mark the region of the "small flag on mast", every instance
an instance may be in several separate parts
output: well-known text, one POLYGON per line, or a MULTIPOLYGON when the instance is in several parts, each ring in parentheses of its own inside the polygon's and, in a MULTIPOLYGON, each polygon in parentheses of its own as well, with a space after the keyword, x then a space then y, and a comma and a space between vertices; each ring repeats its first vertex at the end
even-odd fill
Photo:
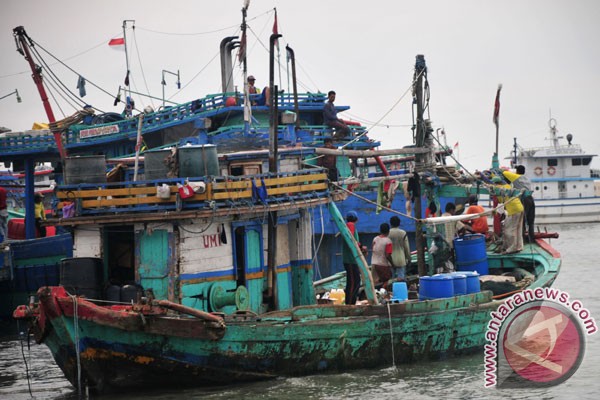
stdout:
POLYGON ((496 126, 498 126, 499 122, 499 118, 500 100, 500 94, 502 87, 501 83, 500 85, 499 83, 495 100, 494 108, 493 121, 496 126))
POLYGON ((110 40, 108 44, 110 45, 108 46, 117 46, 124 45, 125 43, 125 39, 123 38, 114 38, 110 40))
POLYGON ((458 147, 459 146, 459 142, 457 142, 454 144, 454 148, 458 147))

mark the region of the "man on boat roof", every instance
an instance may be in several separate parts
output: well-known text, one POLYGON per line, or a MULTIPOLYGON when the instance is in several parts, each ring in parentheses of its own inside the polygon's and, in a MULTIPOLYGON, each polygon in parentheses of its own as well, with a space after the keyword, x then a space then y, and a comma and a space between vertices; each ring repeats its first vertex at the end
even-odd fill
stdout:
POLYGON ((328 100, 325 104, 323 111, 324 124, 330 127, 335 129, 334 139, 341 139, 350 136, 350 129, 342 120, 337 117, 337 111, 335 108, 334 103, 336 96, 336 92, 332 90, 328 92, 328 100))

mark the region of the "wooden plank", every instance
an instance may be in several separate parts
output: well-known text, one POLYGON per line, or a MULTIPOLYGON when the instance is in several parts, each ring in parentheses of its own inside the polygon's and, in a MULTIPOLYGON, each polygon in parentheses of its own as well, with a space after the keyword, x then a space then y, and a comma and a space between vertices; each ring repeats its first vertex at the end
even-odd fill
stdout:
MULTIPOLYGON (((141 195, 156 194, 156 186, 150 187, 138 187, 126 188, 104 189, 88 189, 69 191, 58 191, 56 196, 60 199, 86 198, 91 197, 121 196, 132 196, 141 195)), ((177 186, 170 186, 171 193, 177 193, 177 186)))

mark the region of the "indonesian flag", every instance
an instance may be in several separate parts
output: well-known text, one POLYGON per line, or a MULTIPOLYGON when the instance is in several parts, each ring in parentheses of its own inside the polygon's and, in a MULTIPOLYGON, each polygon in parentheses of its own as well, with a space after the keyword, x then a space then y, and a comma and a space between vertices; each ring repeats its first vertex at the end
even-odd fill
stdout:
POLYGON ((454 144, 454 148, 457 148, 459 146, 459 142, 457 142, 454 144))
POLYGON ((499 84, 498 87, 496 96, 495 101, 494 108, 493 121, 496 126, 498 126, 499 122, 499 118, 500 100, 500 93, 502 88, 502 84, 499 84))
POLYGON ((124 50, 125 40, 124 38, 114 38, 110 40, 108 44, 112 49, 120 50, 124 50))

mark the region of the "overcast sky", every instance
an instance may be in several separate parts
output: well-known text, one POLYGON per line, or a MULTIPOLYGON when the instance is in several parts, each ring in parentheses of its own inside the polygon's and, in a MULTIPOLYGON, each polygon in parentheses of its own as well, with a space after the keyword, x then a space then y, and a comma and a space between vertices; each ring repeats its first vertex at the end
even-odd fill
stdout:
MULTIPOLYGON (((382 141, 382 148, 396 148, 410 143, 412 118, 410 93, 402 97, 412 82, 415 54, 425 54, 431 91, 430 115, 434 128, 444 128, 450 145, 459 144, 460 161, 469 169, 488 168, 495 145, 495 128, 492 122, 493 105, 498 83, 502 83, 500 118, 500 157, 508 156, 515 136, 524 147, 547 146, 549 110, 557 121, 560 134, 573 133, 575 142, 594 155, 600 153, 599 125, 600 103, 600 1, 571 0, 468 0, 412 1, 302 0, 294 1, 252 0, 248 9, 249 47, 248 69, 260 88, 268 83, 268 40, 273 23, 273 8, 277 6, 280 34, 296 52, 300 91, 337 90, 337 104, 353 107, 341 117, 358 120, 371 128, 372 137, 382 141)), ((18 89, 23 101, 17 104, 15 95, 0 100, 0 124, 15 131, 30 129, 33 121, 48 121, 24 58, 16 52, 11 29, 22 24, 58 77, 76 93, 77 76, 56 64, 40 47, 44 48, 87 79, 113 94, 123 82, 126 70, 124 53, 110 49, 107 43, 112 37, 122 37, 123 20, 135 20, 135 33, 130 22, 127 30, 133 89, 162 98, 162 70, 181 71, 182 90, 177 92, 174 76, 166 75, 165 97, 180 103, 221 91, 218 48, 221 38, 239 33, 242 1, 139 1, 3 0, 0 18, 0 97, 18 89)), ((123 106, 113 107, 113 98, 87 84, 85 101, 105 111, 121 112, 123 106)), ((54 106, 57 120, 74 112, 63 101, 62 110, 54 106)), ((284 54, 281 86, 287 90, 284 54)), ((241 70, 236 68, 235 83, 242 87, 241 70)), ((153 100, 156 108, 162 101, 153 100)))

